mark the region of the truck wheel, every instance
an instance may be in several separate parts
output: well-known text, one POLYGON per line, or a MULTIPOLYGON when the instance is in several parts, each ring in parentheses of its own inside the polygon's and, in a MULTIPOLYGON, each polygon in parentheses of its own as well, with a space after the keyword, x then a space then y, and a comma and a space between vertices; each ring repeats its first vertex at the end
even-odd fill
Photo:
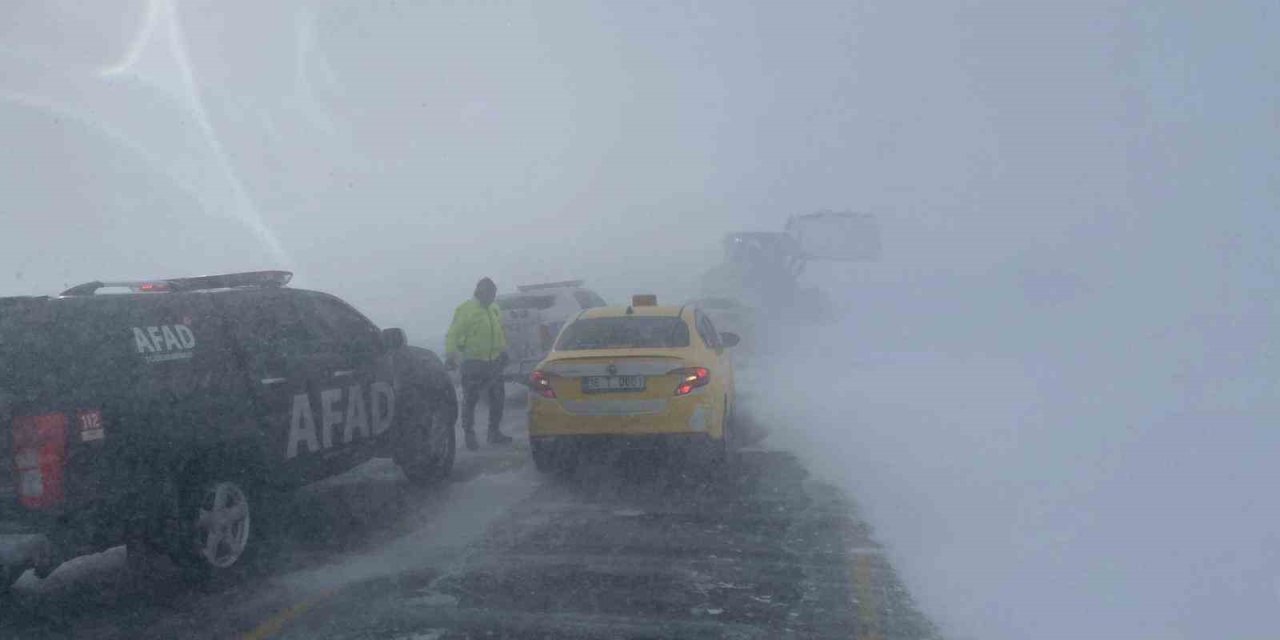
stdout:
POLYGON ((252 535, 253 513, 252 494, 241 481, 216 476, 212 479, 189 483, 179 498, 177 530, 169 544, 169 555, 191 578, 202 581, 231 573, 233 569, 243 565, 255 545, 252 535))
POLYGON ((412 483, 420 485, 432 485, 442 482, 451 475, 456 453, 456 429, 457 409, 456 396, 451 389, 445 389, 432 403, 426 417, 406 434, 405 447, 398 448, 395 458, 397 464, 412 483))

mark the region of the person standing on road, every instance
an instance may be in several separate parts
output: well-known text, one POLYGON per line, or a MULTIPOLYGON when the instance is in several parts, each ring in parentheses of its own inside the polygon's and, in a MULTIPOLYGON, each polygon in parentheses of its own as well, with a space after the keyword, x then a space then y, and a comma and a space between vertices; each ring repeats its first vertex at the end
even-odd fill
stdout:
POLYGON ((463 303, 456 309, 446 339, 446 362, 450 369, 459 367, 463 396, 462 425, 467 449, 475 451, 478 447, 474 429, 475 413, 481 394, 485 394, 488 406, 488 443, 493 444, 507 444, 513 440, 499 430, 506 398, 502 373, 507 361, 506 341, 499 310, 495 302, 497 287, 490 278, 484 277, 476 285, 473 298, 463 303))

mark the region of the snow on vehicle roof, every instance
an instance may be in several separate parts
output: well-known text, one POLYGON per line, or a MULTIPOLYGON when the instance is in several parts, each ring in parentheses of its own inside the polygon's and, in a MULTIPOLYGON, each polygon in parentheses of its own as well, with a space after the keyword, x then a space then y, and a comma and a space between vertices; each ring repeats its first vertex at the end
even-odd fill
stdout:
POLYGON ((557 289, 573 289, 583 287, 585 280, 571 280, 569 281, 564 281, 527 285, 518 285, 516 290, 520 293, 525 293, 557 289))

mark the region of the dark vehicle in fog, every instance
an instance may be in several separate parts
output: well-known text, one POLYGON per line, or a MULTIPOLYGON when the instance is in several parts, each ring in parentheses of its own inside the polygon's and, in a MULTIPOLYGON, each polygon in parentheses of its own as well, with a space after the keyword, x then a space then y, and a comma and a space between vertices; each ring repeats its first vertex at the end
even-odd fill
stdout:
POLYGON ((456 398, 438 356, 408 345, 402 329, 380 329, 352 307, 330 294, 287 288, 289 272, 254 272, 127 283, 91 282, 71 288, 58 297, 0 298, 0 589, 6 589, 29 567, 43 576, 67 558, 125 543, 163 552, 194 576, 204 578, 232 571, 255 547, 255 536, 270 496, 347 470, 374 457, 392 457, 412 482, 429 483, 447 478, 453 465, 456 398))

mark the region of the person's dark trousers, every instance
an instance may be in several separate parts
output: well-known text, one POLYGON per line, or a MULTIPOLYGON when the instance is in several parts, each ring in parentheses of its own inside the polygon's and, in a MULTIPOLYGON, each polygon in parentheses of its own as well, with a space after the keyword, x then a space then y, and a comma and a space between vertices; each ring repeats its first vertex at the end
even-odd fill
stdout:
POLYGON ((482 394, 486 397, 489 418, 488 427, 488 434, 491 442, 495 440, 495 435, 500 435, 500 427, 505 401, 505 387, 501 376, 502 366, 496 361, 466 360, 461 365, 460 373, 463 396, 462 428, 465 436, 470 443, 474 438, 475 411, 482 394))

